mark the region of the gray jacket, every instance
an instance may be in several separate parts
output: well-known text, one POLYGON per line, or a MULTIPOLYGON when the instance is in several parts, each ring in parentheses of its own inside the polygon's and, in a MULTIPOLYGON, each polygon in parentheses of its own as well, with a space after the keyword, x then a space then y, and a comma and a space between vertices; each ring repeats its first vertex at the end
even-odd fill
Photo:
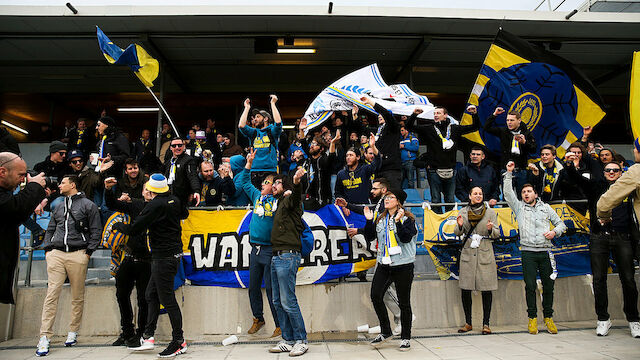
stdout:
POLYGON ((63 203, 55 207, 45 235, 43 246, 45 250, 58 249, 68 252, 85 249, 89 256, 99 246, 102 231, 102 227, 98 207, 91 201, 86 198, 84 194, 80 192, 75 195, 65 197, 63 203), (90 231, 84 233, 80 232, 76 227, 76 222, 85 221, 90 231))
POLYGON ((551 249, 553 245, 550 240, 546 239, 543 234, 551 229, 550 224, 554 224, 555 237, 558 237, 567 230, 567 227, 554 210, 547 204, 538 199, 533 207, 518 199, 513 189, 512 182, 512 173, 506 172, 504 176, 503 189, 505 200, 513 212, 518 223, 520 238, 520 244, 523 250, 538 250, 551 249))

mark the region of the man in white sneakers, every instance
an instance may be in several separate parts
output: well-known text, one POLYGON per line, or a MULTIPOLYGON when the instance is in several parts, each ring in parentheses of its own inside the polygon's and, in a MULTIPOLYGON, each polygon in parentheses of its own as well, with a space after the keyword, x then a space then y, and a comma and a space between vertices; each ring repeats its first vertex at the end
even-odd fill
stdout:
POLYGON ((102 228, 98 207, 77 190, 79 182, 77 176, 67 175, 62 180, 59 186, 60 193, 64 198, 63 205, 57 206, 54 210, 46 232, 43 244, 46 254, 48 282, 47 294, 43 305, 40 335, 36 356, 46 356, 49 352, 49 340, 53 333, 53 327, 57 310, 58 301, 65 279, 69 278, 71 293, 71 315, 70 330, 64 345, 68 347, 76 345, 77 341, 77 333, 80 327, 83 312, 86 274, 90 256, 99 244, 102 228))
POLYGON ((632 231, 637 231, 638 227, 636 220, 640 214, 640 192, 639 188, 640 170, 640 137, 634 141, 634 155, 636 163, 632 166, 621 176, 622 170, 620 166, 614 162, 607 163, 604 169, 606 178, 609 183, 607 191, 600 197, 597 203, 598 226, 602 229, 597 236, 592 235, 590 246, 595 306, 598 319, 596 333, 600 336, 607 336, 611 323, 608 312, 607 273, 610 253, 613 253, 622 288, 623 298, 623 308, 633 338, 640 338, 640 318, 638 310, 638 292, 635 280, 634 255, 634 248, 632 231))

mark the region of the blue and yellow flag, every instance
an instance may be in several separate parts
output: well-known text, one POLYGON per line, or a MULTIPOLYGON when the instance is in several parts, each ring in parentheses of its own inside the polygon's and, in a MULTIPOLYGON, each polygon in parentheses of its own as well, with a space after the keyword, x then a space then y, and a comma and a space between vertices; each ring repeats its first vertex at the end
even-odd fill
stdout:
POLYGON ((630 110, 630 121, 634 139, 640 137, 640 52, 634 52, 633 56, 630 87, 630 102, 629 106, 630 110))
MULTIPOLYGON (((515 110, 521 113, 521 118, 536 139, 537 147, 536 157, 541 145, 552 144, 558 148, 558 156, 563 157, 569 145, 583 136, 583 127, 596 125, 605 115, 602 99, 591 82, 568 61, 501 29, 488 52, 468 101, 469 105, 476 105, 482 124, 492 114, 496 107, 502 107, 507 111, 496 118, 496 124, 504 124, 508 111, 515 110)), ((500 143, 497 137, 481 131, 466 135, 469 140, 485 145, 496 154, 500 154, 500 143)), ((471 124, 472 120, 470 114, 464 114, 461 124, 471 124)))
POLYGON ((128 65, 133 71, 136 76, 148 87, 153 87, 153 81, 157 78, 159 71, 159 65, 158 61, 149 55, 140 45, 134 44, 130 45, 124 50, 113 43, 98 26, 97 29, 97 36, 100 48, 109 63, 119 65, 128 65))

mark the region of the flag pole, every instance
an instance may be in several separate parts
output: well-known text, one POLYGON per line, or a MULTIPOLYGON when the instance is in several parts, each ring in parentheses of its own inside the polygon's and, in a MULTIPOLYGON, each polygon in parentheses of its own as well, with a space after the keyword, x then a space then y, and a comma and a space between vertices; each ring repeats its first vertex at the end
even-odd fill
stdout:
POLYGON ((176 135, 176 136, 180 137, 180 135, 175 125, 170 116, 161 102, 154 93, 151 89, 150 87, 145 85, 145 87, 150 93, 153 97, 167 118, 174 131, 176 135))

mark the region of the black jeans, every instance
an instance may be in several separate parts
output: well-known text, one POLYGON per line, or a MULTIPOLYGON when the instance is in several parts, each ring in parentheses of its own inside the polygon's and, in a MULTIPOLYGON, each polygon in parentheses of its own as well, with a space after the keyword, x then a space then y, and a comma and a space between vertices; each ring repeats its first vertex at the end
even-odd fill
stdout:
POLYGON ((181 263, 181 257, 170 257, 172 258, 153 259, 151 265, 151 276, 147 288, 146 294, 149 310, 144 334, 146 338, 154 335, 157 325, 160 308, 161 303, 164 307, 168 314, 172 328, 172 340, 181 342, 183 340, 182 319, 181 311, 175 298, 174 289, 174 280, 178 267, 181 263))
POLYGON ((391 284, 395 283, 401 315, 401 324, 402 330, 401 335, 401 339, 411 339, 412 313, 410 299, 411 288, 414 275, 414 263, 392 266, 378 264, 372 281, 371 290, 371 299, 381 327, 381 334, 386 337, 391 336, 392 334, 388 313, 383 300, 385 293, 391 284))
POLYGON ((542 303, 543 309, 543 314, 545 318, 549 318, 553 316, 554 281, 549 277, 553 272, 548 252, 546 251, 537 252, 531 251, 522 251, 522 268, 525 285, 525 289, 528 317, 533 318, 537 318, 536 294, 537 284, 536 280, 538 273, 541 280, 543 288, 542 295, 543 299, 542 303))
POLYGON ((122 332, 126 340, 135 335, 140 336, 145 327, 148 314, 148 305, 145 296, 151 273, 151 264, 150 260, 145 261, 135 260, 131 257, 125 257, 115 277, 116 283, 116 296, 120 311, 122 332), (133 314, 130 298, 134 285, 137 293, 138 315, 138 334, 134 331, 133 314))
POLYGON ((640 321, 637 304, 638 300, 638 292, 634 276, 635 272, 633 257, 633 251, 632 240, 629 234, 616 233, 612 234, 599 233, 601 234, 591 234, 590 245, 590 251, 591 265, 593 277, 593 288, 595 300, 595 310, 599 321, 605 321, 609 319, 608 306, 607 277, 610 253, 615 261, 622 287, 624 304, 623 309, 628 322, 640 321))
MULTIPOLYGON (((461 289, 461 294, 466 323, 472 326, 472 291, 470 290, 461 289)), ((490 316, 492 305, 492 291, 482 291, 483 319, 483 325, 489 326, 490 316)))

